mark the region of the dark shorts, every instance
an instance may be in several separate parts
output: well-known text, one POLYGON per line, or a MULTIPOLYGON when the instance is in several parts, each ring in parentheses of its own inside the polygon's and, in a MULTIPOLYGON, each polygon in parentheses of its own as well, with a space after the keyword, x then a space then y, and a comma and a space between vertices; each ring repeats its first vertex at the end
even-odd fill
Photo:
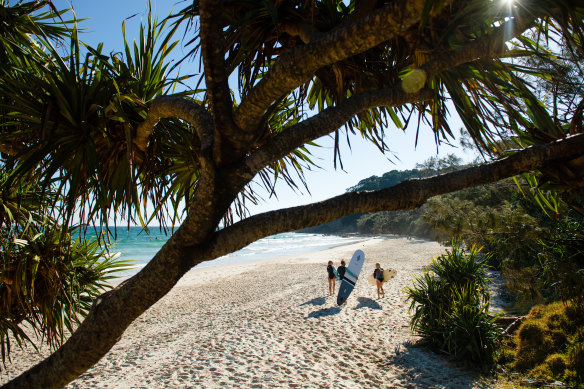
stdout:
POLYGON ((328 275, 328 278, 331 279, 335 279, 335 276, 333 275, 328 275))

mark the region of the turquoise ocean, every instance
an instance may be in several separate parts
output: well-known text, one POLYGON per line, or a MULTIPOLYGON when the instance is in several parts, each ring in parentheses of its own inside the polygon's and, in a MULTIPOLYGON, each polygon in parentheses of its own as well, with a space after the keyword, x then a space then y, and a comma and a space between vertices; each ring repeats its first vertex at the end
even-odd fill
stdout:
MULTIPOLYGON (((341 236, 290 232, 270 236, 259 240, 247 246, 240 250, 214 260, 201 263, 196 267, 202 267, 229 264, 237 264, 290 255, 314 252, 342 245, 349 244, 362 240, 362 237, 352 236, 341 236)), ((122 279, 129 278, 138 272, 156 253, 168 239, 170 235, 166 235, 157 228, 151 228, 147 234, 139 227, 118 227, 115 243, 110 247, 111 254, 118 256, 123 260, 132 262, 131 269, 116 274, 122 279)))

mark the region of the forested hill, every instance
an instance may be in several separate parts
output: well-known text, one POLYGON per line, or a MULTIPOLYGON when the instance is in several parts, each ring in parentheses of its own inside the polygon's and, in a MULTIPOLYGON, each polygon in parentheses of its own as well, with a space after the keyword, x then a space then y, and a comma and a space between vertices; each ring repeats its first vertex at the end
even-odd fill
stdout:
POLYGON ((394 186, 407 179, 425 177, 436 174, 436 172, 434 171, 414 169, 412 170, 405 170, 403 171, 393 170, 386 173, 381 176, 372 176, 362 180, 356 185, 347 189, 347 192, 354 192, 368 190, 377 190, 394 186))
MULTIPOLYGON (((435 234, 432 228, 420 219, 424 211, 423 207, 416 210, 408 210, 388 212, 381 212, 366 214, 355 214, 318 226, 302 230, 301 232, 320 233, 378 233, 417 236, 428 238, 434 238, 435 234)), ((461 168, 454 160, 444 164, 444 160, 431 160, 426 165, 415 169, 399 171, 394 169, 380 176, 372 176, 362 180, 354 186, 347 189, 347 192, 384 189, 398 184, 403 181, 414 178, 421 178, 443 173, 461 168)))

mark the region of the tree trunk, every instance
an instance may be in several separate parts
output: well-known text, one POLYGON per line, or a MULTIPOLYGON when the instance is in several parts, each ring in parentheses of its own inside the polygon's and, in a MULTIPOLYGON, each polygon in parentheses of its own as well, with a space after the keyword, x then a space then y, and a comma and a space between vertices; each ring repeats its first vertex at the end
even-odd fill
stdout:
POLYGON ((9 388, 58 388, 64 386, 76 378, 100 360, 120 338, 127 327, 141 314, 166 294, 191 267, 186 259, 191 257, 195 250, 179 246, 174 234, 142 271, 114 289, 105 293, 96 300, 88 315, 80 326, 62 346, 46 359, 2 387, 9 388))

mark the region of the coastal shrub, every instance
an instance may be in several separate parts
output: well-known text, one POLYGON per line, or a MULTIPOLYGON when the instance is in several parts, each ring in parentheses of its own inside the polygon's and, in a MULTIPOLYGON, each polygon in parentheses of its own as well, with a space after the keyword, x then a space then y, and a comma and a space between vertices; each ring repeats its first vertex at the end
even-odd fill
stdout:
POLYGON ((584 308, 584 219, 575 217, 571 218, 566 217, 558 221, 548 235, 541 240, 538 249, 538 259, 542 267, 544 280, 555 297, 567 301, 571 301, 575 305, 584 308))
MULTIPOLYGON (((446 251, 446 253, 437 257, 427 268, 439 278, 443 280, 449 285, 463 287, 473 284, 476 288, 478 294, 485 299, 489 297, 487 291, 489 279, 487 274, 485 262, 488 258, 478 256, 481 250, 473 245, 466 255, 460 241, 453 241, 451 249, 446 251)), ((474 293, 471 297, 477 297, 474 293)))
POLYGON ((559 354, 553 354, 546 358, 545 363, 548 367, 553 376, 562 376, 567 366, 566 359, 565 355, 559 354))
POLYGON ((452 303, 452 312, 448 315, 448 319, 447 323, 450 330, 447 334, 445 341, 446 350, 458 359, 467 359, 481 363, 488 363, 492 362, 499 330, 493 320, 488 316, 488 304, 482 304, 482 296, 476 293, 477 285, 473 283, 469 283, 459 288, 455 288, 453 292, 454 299, 452 303))
POLYGON ((512 363, 515 359, 515 349, 510 347, 511 346, 507 345, 496 350, 494 360, 495 358, 495 362, 501 365, 506 365, 512 363))
MULTIPOLYGON (((538 233, 530 237, 523 237, 516 241, 515 248, 510 251, 500 246, 485 246, 489 250, 505 256, 501 266, 501 274, 505 282, 507 289, 515 298, 515 310, 519 312, 528 312, 531 307, 551 301, 570 301, 574 304, 584 307, 584 245, 584 220, 581 216, 572 215, 557 219, 544 218, 539 221, 538 233)), ((510 240, 505 236, 501 238, 506 245, 510 240)))
POLYGON ((550 338, 546 334, 544 323, 539 320, 535 320, 531 321, 528 321, 521 326, 518 332, 518 347, 516 355, 514 367, 518 370, 527 370, 533 368, 544 361, 548 353, 552 348, 552 343, 550 338))
POLYGON ((580 341, 571 347, 568 353, 568 359, 569 365, 574 371, 576 377, 580 383, 584 382, 584 339, 580 339, 580 341))
POLYGON ((487 287, 489 281, 486 271, 485 258, 479 256, 480 249, 473 246, 468 253, 464 253, 460 241, 454 241, 451 249, 444 254, 434 259, 430 265, 424 269, 423 273, 413 279, 413 284, 405 289, 410 306, 409 311, 412 315, 410 326, 413 331, 422 337, 421 344, 448 352, 455 359, 464 359, 480 363, 492 363, 499 331, 494 323, 496 319, 488 316, 489 296, 487 287))
POLYGON ((559 302, 555 302, 547 305, 540 305, 533 307, 526 319, 519 329, 515 337, 516 349, 514 360, 509 366, 514 369, 538 378, 560 380, 579 385, 584 384, 584 312, 578 304, 559 302))

